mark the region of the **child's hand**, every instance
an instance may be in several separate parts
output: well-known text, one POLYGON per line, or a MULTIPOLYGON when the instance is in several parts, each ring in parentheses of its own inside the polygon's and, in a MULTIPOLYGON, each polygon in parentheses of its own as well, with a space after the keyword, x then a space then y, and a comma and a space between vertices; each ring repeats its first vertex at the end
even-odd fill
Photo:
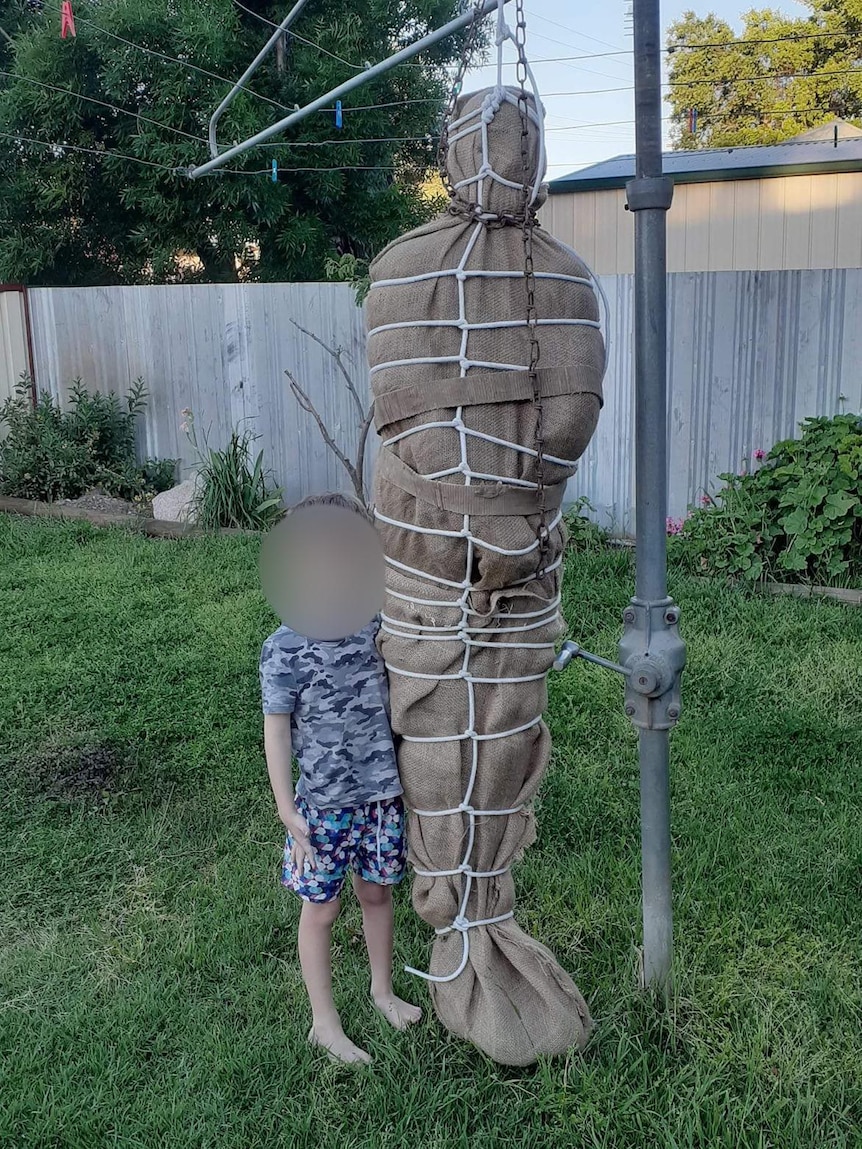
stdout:
POLYGON ((281 815, 281 820, 291 835, 293 842, 291 852, 291 860, 294 867, 299 873, 303 872, 307 864, 312 867, 316 867, 317 862, 315 853, 310 840, 310 832, 307 822, 297 810, 290 810, 281 815))

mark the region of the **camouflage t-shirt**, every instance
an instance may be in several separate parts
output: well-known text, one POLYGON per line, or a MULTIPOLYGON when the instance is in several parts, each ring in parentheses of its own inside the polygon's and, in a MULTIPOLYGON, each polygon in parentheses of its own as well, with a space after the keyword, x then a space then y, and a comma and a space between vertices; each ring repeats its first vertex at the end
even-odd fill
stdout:
POLYGON ((283 625, 264 642, 260 662, 260 678, 264 714, 290 713, 293 750, 301 771, 295 791, 315 809, 345 808, 402 794, 389 720, 389 697, 384 665, 375 643, 379 623, 375 620, 359 633, 337 641, 309 640, 283 625))

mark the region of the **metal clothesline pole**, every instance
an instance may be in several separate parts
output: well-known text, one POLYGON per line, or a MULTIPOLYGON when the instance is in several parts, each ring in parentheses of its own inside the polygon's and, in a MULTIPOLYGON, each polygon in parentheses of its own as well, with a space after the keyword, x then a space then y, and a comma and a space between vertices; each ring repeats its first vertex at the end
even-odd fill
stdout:
POLYGON ((661 32, 659 0, 633 0, 636 149, 636 175, 627 188, 629 209, 635 212, 635 325, 636 593, 630 608, 643 623, 641 655, 664 654, 677 691, 654 699, 647 722, 639 722, 643 934, 643 984, 649 988, 670 990, 673 956, 670 850, 669 733, 680 713, 678 682, 685 650, 675 630, 679 612, 667 595, 666 521, 667 517, 666 216, 672 200, 672 181, 663 175, 661 113, 661 32))
MULTIPOLYGON (((215 170, 254 147, 283 132, 312 113, 321 109, 371 80, 410 59, 422 51, 466 27, 476 18, 471 5, 461 15, 384 60, 364 70, 349 80, 241 143, 229 149, 202 165, 188 169, 187 175, 194 180, 215 170)), ((228 104, 274 41, 274 36, 226 98, 228 104)), ((478 13, 480 17, 498 8, 497 0, 484 0, 478 13)))
POLYGON ((210 119, 209 128, 210 155, 214 158, 218 157, 217 126, 220 119, 226 109, 245 86, 262 62, 300 14, 308 0, 298 0, 293 7, 249 66, 218 106, 210 119))

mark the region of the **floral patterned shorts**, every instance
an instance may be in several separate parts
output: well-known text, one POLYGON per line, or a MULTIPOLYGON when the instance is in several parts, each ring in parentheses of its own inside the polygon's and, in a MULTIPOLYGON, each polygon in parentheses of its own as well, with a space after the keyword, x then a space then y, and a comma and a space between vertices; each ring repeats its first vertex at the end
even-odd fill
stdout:
POLYGON ((305 900, 312 902, 328 902, 338 897, 349 869, 366 881, 381 885, 394 885, 403 879, 406 867, 406 849, 403 800, 399 797, 348 808, 316 810, 298 796, 296 800, 297 809, 309 825, 311 843, 317 858, 317 866, 307 863, 303 872, 298 872, 291 861, 292 837, 289 832, 285 842, 281 883, 305 900))

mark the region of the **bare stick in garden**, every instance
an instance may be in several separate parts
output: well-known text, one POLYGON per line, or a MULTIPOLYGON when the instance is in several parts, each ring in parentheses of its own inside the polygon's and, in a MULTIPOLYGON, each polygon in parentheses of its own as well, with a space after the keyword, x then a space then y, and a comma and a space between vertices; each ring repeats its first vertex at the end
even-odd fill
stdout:
POLYGON ((373 417, 373 402, 367 409, 343 360, 343 348, 333 348, 318 336, 291 319, 294 326, 324 349, 335 361, 344 380, 347 388, 355 403, 360 417, 358 441, 355 462, 351 461, 339 446, 307 393, 289 370, 285 370, 292 391, 300 407, 315 419, 325 444, 333 453, 348 473, 357 497, 366 505, 364 476, 366 447, 373 417))

